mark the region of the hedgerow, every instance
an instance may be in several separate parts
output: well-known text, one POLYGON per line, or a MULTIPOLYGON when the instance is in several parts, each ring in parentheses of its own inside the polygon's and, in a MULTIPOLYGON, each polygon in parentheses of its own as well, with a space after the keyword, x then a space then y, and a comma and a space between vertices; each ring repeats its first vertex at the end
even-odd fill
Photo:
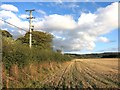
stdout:
POLYGON ((54 50, 46 49, 42 49, 38 46, 39 47, 34 47, 34 46, 31 48, 29 48, 29 46, 25 44, 23 44, 19 41, 15 41, 14 39, 10 38, 3 37, 3 59, 2 59, 4 64, 7 70, 8 69, 13 65, 16 64, 20 67, 22 67, 26 65, 34 62, 38 62, 39 63, 45 61, 55 61, 59 62, 64 61, 71 60, 71 57, 67 55, 64 55, 58 52, 52 51, 54 50))

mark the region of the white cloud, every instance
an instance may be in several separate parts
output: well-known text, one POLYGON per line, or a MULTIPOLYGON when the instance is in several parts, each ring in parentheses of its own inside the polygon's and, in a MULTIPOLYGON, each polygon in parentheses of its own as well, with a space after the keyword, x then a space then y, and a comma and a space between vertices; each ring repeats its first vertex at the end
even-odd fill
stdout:
POLYGON ((46 16, 46 12, 42 10, 38 9, 40 10, 37 10, 37 12, 45 16, 46 16))
MULTIPOLYGON (((0 18, 18 27, 28 30, 29 24, 29 22, 27 21, 22 21, 15 13, 10 11, 3 10, 1 11, 0 12, 0 18)), ((0 26, 3 28, 8 28, 9 31, 14 34, 15 33, 22 34, 26 33, 24 32, 26 31, 21 31, 21 30, 10 25, 5 23, 4 23, 0 26), (16 32, 13 33, 14 30, 16 32)), ((1 23, 1 19, 0 21, 1 23)))
POLYGON ((77 8, 80 6, 75 3, 70 3, 72 4, 66 5, 66 8, 73 8, 71 9, 77 8))
MULTIPOLYGON (((33 23, 35 26, 35 30, 46 31, 51 33, 56 36, 55 37, 53 41, 54 47, 56 48, 60 48, 62 45, 64 49, 64 51, 72 51, 89 50, 93 50, 95 47, 97 41, 106 42, 107 42, 110 40, 105 37, 100 37, 103 35, 110 32, 118 27, 118 22, 117 24, 118 18, 118 3, 112 3, 112 4, 108 6, 103 8, 99 8, 95 13, 82 13, 80 17, 79 16, 78 21, 74 20, 74 18, 70 15, 61 15, 55 14, 51 15, 47 15, 41 18, 36 18, 33 23)), ((29 23, 28 21, 22 21, 22 15, 21 18, 11 11, 7 11, 4 10, 0 11, 0 17, 4 18, 11 23, 15 24, 15 25, 23 28, 28 29, 29 23)), ((44 14, 46 13, 42 12, 40 12, 44 14)))
POLYGON ((16 13, 15 15, 14 13, 10 11, 3 10, 1 11, 0 12, 0 18, 5 18, 5 19, 9 18, 16 17, 16 13))
POLYGON ((44 17, 44 18, 36 20, 36 22, 34 22, 35 26, 35 27, 37 30, 41 30, 49 32, 54 34, 55 36, 53 43, 55 48, 60 48, 62 45, 64 48, 64 50, 69 51, 69 50, 73 51, 88 50, 93 50, 95 47, 95 43, 98 41, 106 42, 110 41, 108 39, 104 37, 100 37, 100 36, 110 32, 116 28, 117 28, 118 24, 117 25, 118 16, 118 12, 117 3, 112 3, 112 4, 104 8, 102 8, 98 9, 95 13, 82 13, 80 17, 79 16, 78 21, 75 21, 72 16, 68 15, 61 15, 55 14, 47 16, 44 17), (100 38, 99 39, 99 40, 96 39, 100 38))
MULTIPOLYGON (((56 5, 60 6, 61 8, 72 9, 79 8, 79 5, 75 2, 62 3, 56 2, 56 5)), ((54 4, 53 3, 53 5, 54 5, 54 4)))
MULTIPOLYGON (((4 24, 4 22, 0 20, 0 26, 1 28, 4 24)), ((1 17, 0 19, 2 19, 1 17)))
POLYGON ((0 7, 2 9, 15 12, 18 12, 18 8, 13 5, 7 4, 2 4, 0 7))
POLYGON ((59 1, 55 3, 62 3, 62 0, 56 0, 59 1))
POLYGON ((86 13, 82 13, 80 18, 78 20, 78 24, 81 26, 87 24, 93 24, 95 20, 97 17, 97 15, 91 13, 87 13, 86 15, 86 13))
POLYGON ((29 16, 25 14, 21 14, 19 17, 22 19, 25 19, 29 17, 29 16))
POLYGON ((106 42, 104 43, 109 42, 111 41, 107 38, 105 37, 104 37, 100 37, 99 36, 98 41, 102 42, 106 42))
MULTIPOLYGON (((70 31, 65 31, 62 33, 58 34, 58 35, 67 39, 63 40, 61 38, 61 42, 58 38, 57 41, 55 38, 54 43, 56 47, 64 46, 64 49, 67 50, 74 50, 72 51, 77 50, 75 51, 80 50, 85 50, 83 49, 89 50, 93 50, 95 48, 95 44, 97 40, 96 39, 100 36, 110 32, 115 29, 118 28, 118 22, 117 24, 118 18, 118 3, 112 3, 112 4, 104 8, 99 9, 94 13, 82 13, 80 17, 79 18, 77 23, 78 23, 76 28, 74 30, 70 31), (65 34, 64 33, 66 34, 66 32, 67 32, 67 35, 63 35, 65 34)), ((100 37, 99 40, 101 40, 103 42, 109 42, 109 39, 108 39, 104 37, 100 37)))
POLYGON ((52 30, 70 30, 75 28, 76 27, 76 23, 73 18, 69 15, 62 15, 55 14, 47 16, 46 16, 43 23, 44 23, 44 29, 46 29, 49 30, 47 29, 52 30))

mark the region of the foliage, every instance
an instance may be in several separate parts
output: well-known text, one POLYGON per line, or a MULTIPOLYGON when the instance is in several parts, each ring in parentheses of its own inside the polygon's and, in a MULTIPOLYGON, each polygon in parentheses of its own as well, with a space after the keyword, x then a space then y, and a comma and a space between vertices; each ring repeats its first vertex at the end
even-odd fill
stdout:
POLYGON ((11 37, 12 39, 12 35, 7 31, 5 30, 1 30, 0 28, 0 33, 2 33, 2 36, 7 37, 11 37))
MULTIPOLYGON (((57 61, 57 62, 69 60, 72 59, 67 55, 62 55, 62 54, 58 52, 54 52, 51 48, 50 50, 50 45, 49 46, 48 48, 47 45, 47 41, 50 43, 51 39, 48 39, 48 37, 44 36, 45 34, 42 36, 41 37, 45 37, 45 41, 44 38, 43 39, 44 42, 42 43, 45 45, 41 46, 40 46, 29 48, 30 47, 26 44, 22 44, 24 43, 19 40, 15 40, 9 37, 7 37, 7 38, 3 36, 3 46, 2 44, 3 52, 3 62, 6 68, 9 69, 10 69, 11 66, 15 64, 19 66, 20 67, 22 67, 28 64, 35 62, 39 63, 45 61, 57 61), (45 47, 47 48, 43 48, 43 46, 45 47)), ((36 37, 37 39, 37 34, 36 37)), ((40 45, 39 42, 38 44, 40 45)), ((34 44, 36 44, 35 42, 34 44)), ((42 42, 42 39, 41 40, 42 42)))
MULTIPOLYGON (((50 49, 52 45, 52 40, 53 36, 51 34, 43 32, 35 31, 33 31, 32 34, 32 45, 36 47, 38 46, 42 49, 47 49, 45 48, 49 49, 48 48, 50 49)), ((29 44, 29 33, 30 32, 26 33, 24 37, 21 37, 16 40, 18 40, 22 42, 24 44, 29 44)))
POLYGON ((26 54, 26 50, 25 52, 24 48, 28 48, 19 44, 21 43, 19 43, 14 41, 13 39, 9 38, 3 38, 3 63, 6 64, 6 68, 10 68, 11 65, 16 64, 21 65, 21 66, 25 64, 26 62, 27 55, 26 54))

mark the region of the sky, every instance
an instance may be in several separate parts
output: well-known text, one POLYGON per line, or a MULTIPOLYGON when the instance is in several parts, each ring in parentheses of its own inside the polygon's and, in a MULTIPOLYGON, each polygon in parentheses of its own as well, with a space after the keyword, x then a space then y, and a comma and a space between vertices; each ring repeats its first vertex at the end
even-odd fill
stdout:
MULTIPOLYGON (((118 3, 116 2, 4 2, 0 4, 0 19, 2 19, 28 31, 29 27, 29 21, 25 18, 29 17, 29 13, 24 10, 29 9, 35 9, 35 10, 32 14, 35 18, 32 22, 33 25, 35 30, 40 31, 51 33, 53 36, 54 34, 53 43, 53 48, 55 49, 59 49, 63 48, 63 52, 66 53, 75 53, 79 54, 88 53, 112 52, 114 52, 118 51, 118 3)), ((9 31, 14 37, 18 37, 23 36, 26 32, 12 26, 11 26, 0 20, 0 27, 1 29, 9 31)))

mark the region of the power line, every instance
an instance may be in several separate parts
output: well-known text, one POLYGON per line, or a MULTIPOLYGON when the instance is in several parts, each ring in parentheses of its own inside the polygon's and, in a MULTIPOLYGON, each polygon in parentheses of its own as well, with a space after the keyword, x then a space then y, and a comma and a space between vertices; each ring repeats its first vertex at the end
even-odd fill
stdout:
POLYGON ((0 19, 2 21, 8 24, 17 28, 26 32, 28 32, 28 31, 15 25, 8 22, 2 19, 0 19))

